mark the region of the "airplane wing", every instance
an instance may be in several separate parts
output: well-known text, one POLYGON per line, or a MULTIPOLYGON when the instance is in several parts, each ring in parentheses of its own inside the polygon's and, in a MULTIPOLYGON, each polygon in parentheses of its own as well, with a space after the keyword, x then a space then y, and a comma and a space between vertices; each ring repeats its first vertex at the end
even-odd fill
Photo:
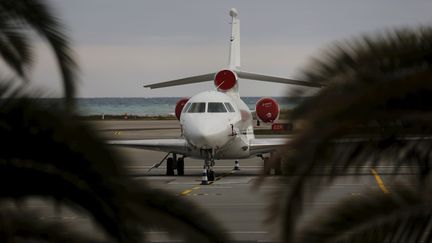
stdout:
POLYGON ((250 144, 249 148, 251 155, 254 154, 267 153, 272 152, 281 147, 286 145, 287 143, 290 139, 288 138, 256 138, 250 140, 250 144))
POLYGON ((186 140, 182 139, 148 139, 144 140, 111 140, 106 143, 112 145, 134 148, 151 150, 158 151, 170 152, 180 154, 187 154, 187 144, 186 140))

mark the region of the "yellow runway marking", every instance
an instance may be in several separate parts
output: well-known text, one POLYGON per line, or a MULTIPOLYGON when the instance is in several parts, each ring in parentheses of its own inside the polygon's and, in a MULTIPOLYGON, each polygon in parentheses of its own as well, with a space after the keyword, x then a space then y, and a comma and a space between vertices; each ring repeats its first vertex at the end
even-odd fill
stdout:
POLYGON ((199 186, 195 186, 197 187, 194 187, 191 189, 186 190, 180 193, 181 196, 189 196, 189 195, 193 190, 197 190, 201 188, 199 186))
POLYGON ((192 192, 194 190, 188 189, 190 190, 186 190, 180 193, 180 195, 185 196, 192 192))
MULTIPOLYGON (((192 188, 184 191, 179 194, 181 196, 189 196, 190 194, 193 190, 197 190, 200 189, 200 186, 196 186, 192 188)), ((217 181, 231 174, 235 173, 235 171, 230 171, 232 172, 226 173, 220 176, 215 178, 215 181, 217 181)), ((208 184, 209 185, 213 184, 215 182, 213 181, 209 181, 208 184)), ((199 195, 197 194, 191 194, 194 195, 199 195)))
POLYGON ((371 169, 372 174, 373 174, 378 185, 382 192, 386 194, 390 193, 388 189, 386 187, 382 179, 379 175, 377 171, 375 169, 371 169))

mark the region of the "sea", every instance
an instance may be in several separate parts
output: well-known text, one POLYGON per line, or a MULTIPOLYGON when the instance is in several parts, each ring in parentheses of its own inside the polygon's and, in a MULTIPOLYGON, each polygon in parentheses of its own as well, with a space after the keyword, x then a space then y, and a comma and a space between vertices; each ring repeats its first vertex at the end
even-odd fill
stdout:
MULTIPOLYGON (((158 97, 156 98, 77 98, 77 110, 80 116, 109 115, 125 115, 123 114, 142 116, 166 116, 173 115, 174 113, 176 102, 182 97, 158 97)), ((272 97, 279 103, 281 110, 289 110, 293 108, 305 98, 272 97)), ((255 103, 262 97, 243 97, 242 100, 248 105, 251 110, 255 110, 255 103)))

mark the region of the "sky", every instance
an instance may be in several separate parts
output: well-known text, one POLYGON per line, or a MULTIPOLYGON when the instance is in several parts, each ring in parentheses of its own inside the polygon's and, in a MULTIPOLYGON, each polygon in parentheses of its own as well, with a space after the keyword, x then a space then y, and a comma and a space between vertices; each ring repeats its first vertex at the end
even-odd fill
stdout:
MULTIPOLYGON (((348 40, 363 34, 371 34, 399 27, 413 27, 432 24, 432 2, 425 0, 326 0, 282 0, 220 0, 216 1, 204 0, 51 0, 49 1, 65 24, 80 67, 78 91, 78 97, 187 97, 201 91, 215 89, 212 82, 151 90, 141 87, 145 84, 161 82, 196 75, 215 72, 228 66, 230 27, 229 9, 235 7, 239 13, 241 36, 241 70, 291 78, 299 77, 302 69, 307 68, 308 60, 317 56, 335 41, 348 40)), ((35 85, 49 96, 58 97, 62 95, 61 81, 51 50, 41 41, 36 41, 36 63, 32 75, 35 85)), ((284 96, 292 86, 244 80, 240 80, 239 88, 241 96, 284 96)))

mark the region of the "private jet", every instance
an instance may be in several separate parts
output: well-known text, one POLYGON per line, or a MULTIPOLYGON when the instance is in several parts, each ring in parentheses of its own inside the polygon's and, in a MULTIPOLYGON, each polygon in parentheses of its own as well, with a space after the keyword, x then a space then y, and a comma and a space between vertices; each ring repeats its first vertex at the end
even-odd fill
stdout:
MULTIPOLYGON (((178 175, 184 175, 184 157, 203 159, 203 175, 202 184, 215 180, 215 173, 213 169, 216 160, 233 159, 238 166, 238 160, 257 156, 264 159, 264 167, 268 167, 269 155, 279 147, 286 144, 287 139, 281 138, 255 138, 254 133, 252 112, 240 97, 238 79, 245 79, 320 88, 321 84, 247 72, 240 69, 240 23, 237 10, 233 8, 229 12, 231 19, 231 27, 229 63, 227 68, 216 72, 164 82, 146 85, 144 87, 154 89, 210 81, 214 82, 215 90, 201 92, 189 98, 184 98, 178 101, 175 108, 175 114, 180 123, 181 131, 181 137, 176 139, 119 140, 115 140, 108 142, 111 144, 142 149, 162 151, 167 152, 167 156, 153 167, 157 167, 167 159, 167 175, 174 175, 174 167, 176 167, 178 175)), ((280 112, 279 104, 272 98, 262 98, 256 102, 256 116, 261 122, 272 123, 277 120, 280 112)))

